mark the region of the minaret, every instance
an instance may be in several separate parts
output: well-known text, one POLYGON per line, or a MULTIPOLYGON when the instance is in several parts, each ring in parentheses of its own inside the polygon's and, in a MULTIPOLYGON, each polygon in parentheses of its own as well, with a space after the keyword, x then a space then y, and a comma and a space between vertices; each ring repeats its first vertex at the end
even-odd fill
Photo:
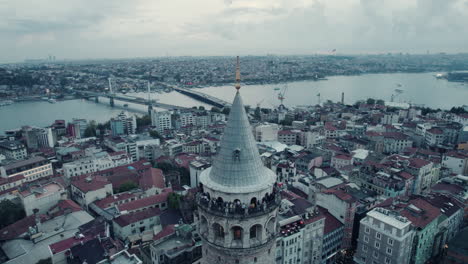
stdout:
POLYGON ((240 94, 240 78, 239 59, 237 56, 236 79, 236 93, 220 145, 219 151, 213 161, 212 167, 205 170, 200 176, 200 191, 197 198, 199 217, 199 233, 203 241, 202 253, 203 257, 201 263, 206 264, 221 263, 225 264, 275 263, 275 254, 277 227, 277 210, 280 203, 280 198, 276 186, 276 174, 264 166, 260 157, 240 94))

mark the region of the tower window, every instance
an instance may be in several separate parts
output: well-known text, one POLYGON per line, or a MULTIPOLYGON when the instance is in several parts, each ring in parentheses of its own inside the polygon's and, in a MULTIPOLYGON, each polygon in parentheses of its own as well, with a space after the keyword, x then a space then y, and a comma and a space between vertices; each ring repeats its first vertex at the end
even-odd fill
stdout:
POLYGON ((232 228, 233 235, 233 239, 236 240, 242 240, 242 228, 238 226, 236 226, 232 228))

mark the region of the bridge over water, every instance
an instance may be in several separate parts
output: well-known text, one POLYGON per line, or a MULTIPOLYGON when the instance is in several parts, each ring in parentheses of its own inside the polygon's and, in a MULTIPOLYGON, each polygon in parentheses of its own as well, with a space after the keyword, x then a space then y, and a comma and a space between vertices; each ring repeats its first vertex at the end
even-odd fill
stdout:
POLYGON ((201 102, 220 108, 221 108, 232 105, 230 103, 223 100, 207 94, 197 91, 194 89, 190 89, 177 87, 169 85, 164 83, 159 82, 155 82, 158 84, 166 88, 174 89, 176 91, 180 93, 190 97, 201 102))
POLYGON ((114 100, 144 105, 147 105, 150 111, 154 107, 166 109, 185 109, 189 108, 170 104, 161 103, 156 100, 150 100, 142 98, 132 96, 112 94, 110 93, 101 93, 89 91, 79 90, 73 90, 77 94, 82 95, 90 97, 95 97, 97 102, 99 97, 105 97, 109 98, 110 105, 113 106, 114 104, 114 100))
MULTIPOLYGON (((114 100, 117 100, 132 103, 140 104, 148 106, 148 112, 154 107, 152 106, 165 109, 184 109, 189 108, 180 106, 162 103, 156 100, 150 100, 138 97, 123 95, 118 95, 112 92, 108 93, 102 93, 90 91, 78 90, 74 90, 75 93, 86 96, 91 97, 95 97, 97 102, 99 97, 105 97, 109 98, 111 107, 114 105, 114 100)), ((161 82, 155 82, 165 88, 169 88, 194 99, 201 102, 220 108, 232 105, 225 101, 207 94, 196 91, 193 89, 189 89, 172 86, 161 82)))

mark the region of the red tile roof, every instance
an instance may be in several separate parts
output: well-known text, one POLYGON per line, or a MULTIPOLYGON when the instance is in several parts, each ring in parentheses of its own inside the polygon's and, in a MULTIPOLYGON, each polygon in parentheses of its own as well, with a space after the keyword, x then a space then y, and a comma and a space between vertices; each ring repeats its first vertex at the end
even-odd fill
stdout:
POLYGON ((350 203, 355 202, 356 200, 353 196, 340 189, 329 189, 321 191, 326 194, 332 194, 334 195, 341 200, 350 203))
POLYGON ((443 131, 441 129, 437 128, 430 128, 432 129, 427 130, 427 132, 432 134, 436 134, 440 135, 438 134, 443 134, 443 131))
POLYGON ((105 198, 95 202, 96 205, 102 209, 106 209, 121 201, 133 198, 134 197, 136 197, 136 195, 132 193, 126 192, 123 193, 115 194, 111 196, 108 196, 105 198))
POLYGON ((83 175, 73 178, 71 184, 80 190, 85 193, 92 191, 95 191, 104 188, 106 185, 111 184, 107 179, 107 178, 100 176, 83 175))
POLYGON ((79 238, 74 237, 74 236, 55 243, 49 245, 49 247, 53 255, 62 252, 71 248, 72 247, 81 243, 84 243, 88 241, 93 239, 95 237, 92 235, 83 235, 83 237, 79 238))
POLYGON ((12 224, 1 229, 0 230, 0 240, 4 241, 5 240, 9 240, 17 238, 21 235, 25 233, 29 230, 29 227, 35 226, 36 222, 35 221, 35 215, 31 215, 29 216, 24 218, 12 224))
POLYGON ((136 222, 138 222, 161 214, 161 210, 158 208, 149 208, 142 211, 126 214, 120 216, 112 220, 121 227, 124 227, 136 222))
POLYGON ((149 170, 144 172, 141 177, 139 182, 139 186, 143 189, 145 190, 154 187, 162 189, 165 187, 164 175, 162 170, 156 168, 152 168, 149 170))
POLYGON ((166 188, 162 193, 154 195, 140 199, 129 202, 124 204, 118 205, 118 209, 121 211, 133 211, 141 208, 145 208, 158 204, 162 203, 167 202, 168 195, 172 192, 172 188, 166 188))
POLYGON ((409 206, 404 209, 401 213, 402 216, 404 216, 410 220, 414 226, 424 228, 435 219, 440 216, 440 210, 421 198, 419 198, 410 201, 410 203, 423 211, 420 215, 416 214, 412 210, 409 206))
POLYGON ((167 225, 157 234, 153 236, 153 241, 156 241, 168 236, 169 236, 175 233, 175 225, 167 225))
POLYGON ((410 163, 410 167, 417 168, 418 168, 418 169, 430 164, 430 162, 419 158, 411 158, 409 159, 410 163))
POLYGON ((400 132, 385 132, 383 133, 382 133, 385 138, 391 138, 397 140, 404 140, 408 138, 408 136, 400 132))
POLYGON ((328 234, 334 231, 343 226, 344 226, 340 221, 331 214, 330 214, 328 210, 322 207, 318 206, 317 205, 318 210, 325 216, 325 220, 324 235, 328 234))
POLYGON ((337 155, 333 157, 336 159, 349 160, 353 159, 352 158, 351 156, 343 155, 339 154, 341 155, 337 155))
POLYGON ((379 206, 382 207, 399 212, 401 216, 408 218, 414 226, 420 228, 424 228, 434 220, 441 215, 440 209, 435 207, 426 201, 421 197, 416 196, 412 196, 408 201, 403 201, 396 198, 390 198, 381 203, 379 206))

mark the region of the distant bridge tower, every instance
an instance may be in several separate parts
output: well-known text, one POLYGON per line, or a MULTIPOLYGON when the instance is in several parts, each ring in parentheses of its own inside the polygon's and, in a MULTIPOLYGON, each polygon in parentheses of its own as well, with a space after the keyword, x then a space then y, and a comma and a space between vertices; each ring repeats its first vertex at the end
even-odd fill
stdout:
POLYGON ((114 107, 115 103, 114 105, 114 94, 112 90, 111 78, 108 78, 109 86, 109 90, 110 106, 113 107, 114 107))
POLYGON ((148 86, 148 113, 151 118, 151 115, 153 108, 150 95, 151 95, 150 85, 150 81, 149 80, 147 84, 148 86))

